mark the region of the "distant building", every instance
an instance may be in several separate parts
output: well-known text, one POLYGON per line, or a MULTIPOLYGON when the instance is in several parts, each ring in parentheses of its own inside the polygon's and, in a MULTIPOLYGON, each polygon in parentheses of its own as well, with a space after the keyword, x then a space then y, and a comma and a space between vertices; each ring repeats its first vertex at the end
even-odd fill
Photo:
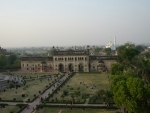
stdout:
POLYGON ((58 48, 57 47, 54 51, 53 49, 53 56, 41 57, 21 57, 21 70, 24 72, 52 72, 56 73, 61 72, 67 72, 71 71, 76 72, 87 72, 91 71, 100 72, 104 72, 109 70, 112 63, 116 62, 116 60, 117 56, 90 56, 89 54, 89 50, 58 50, 58 48))
POLYGON ((111 38, 109 42, 105 47, 107 48, 111 48, 111 50, 116 50, 116 37, 114 37, 114 42, 111 41, 111 38))

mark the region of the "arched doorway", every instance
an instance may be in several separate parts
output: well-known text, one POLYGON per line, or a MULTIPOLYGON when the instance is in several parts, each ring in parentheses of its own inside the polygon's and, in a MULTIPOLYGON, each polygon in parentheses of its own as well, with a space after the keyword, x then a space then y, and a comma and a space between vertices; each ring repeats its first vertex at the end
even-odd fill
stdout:
POLYGON ((83 69, 83 65, 81 64, 78 65, 79 72, 83 72, 84 70, 83 69))
POLYGON ((73 72, 73 64, 69 64, 68 66, 68 70, 71 72, 73 72))
POLYGON ((63 64, 59 64, 59 72, 64 72, 64 68, 63 64))

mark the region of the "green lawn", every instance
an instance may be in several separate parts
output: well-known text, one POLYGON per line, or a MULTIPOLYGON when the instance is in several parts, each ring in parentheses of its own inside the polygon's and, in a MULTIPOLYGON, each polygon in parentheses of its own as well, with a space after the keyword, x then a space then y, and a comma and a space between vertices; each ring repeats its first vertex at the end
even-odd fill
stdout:
POLYGON ((20 100, 27 101, 28 99, 32 100, 34 98, 34 94, 39 95, 39 91, 43 92, 42 91, 47 88, 45 87, 50 85, 48 84, 51 83, 52 85, 52 81, 54 82, 56 78, 52 77, 48 82, 48 79, 46 78, 42 79, 42 83, 39 79, 37 80, 35 80, 27 81, 26 85, 27 87, 25 91, 24 87, 26 86, 21 86, 20 88, 16 89, 17 88, 10 89, 6 89, 6 92, 0 92, 0 98, 3 100, 13 100, 13 98, 16 98, 16 100, 20 100), (22 94, 28 95, 28 97, 26 96, 27 97, 22 97, 22 94))
POLYGON ((21 109, 17 106, 5 106, 5 108, 1 108, 0 106, 0 113, 10 113, 11 112, 16 113, 21 109))
POLYGON ((72 100, 72 99, 71 95, 75 95, 74 96, 73 98, 78 101, 80 100, 80 102, 84 100, 80 99, 82 98, 82 94, 89 94, 91 96, 95 94, 96 94, 97 91, 101 89, 106 90, 108 90, 110 86, 109 85, 109 79, 108 77, 109 75, 105 73, 76 73, 67 83, 64 87, 60 88, 60 91, 56 94, 52 97, 54 98, 50 98, 50 100, 54 99, 54 101, 57 97, 58 100, 72 100), (63 97, 60 96, 62 95, 64 90, 66 90, 70 93, 68 94, 70 95, 63 97), (80 95, 78 96, 76 96, 76 94, 79 90, 80 91, 80 95))
POLYGON ((114 113, 119 110, 111 110, 101 109, 97 109, 85 108, 85 110, 84 110, 81 108, 72 108, 72 111, 71 108, 53 108, 45 107, 41 109, 39 109, 37 113, 114 113))

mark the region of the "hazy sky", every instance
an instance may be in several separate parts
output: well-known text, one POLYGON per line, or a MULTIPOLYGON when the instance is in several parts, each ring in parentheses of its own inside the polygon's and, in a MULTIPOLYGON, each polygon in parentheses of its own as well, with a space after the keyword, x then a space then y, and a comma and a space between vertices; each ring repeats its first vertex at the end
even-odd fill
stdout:
POLYGON ((128 41, 133 42, 137 44, 144 43, 149 43, 150 39, 150 0, 0 0, 0 45, 3 47, 23 47, 50 46, 57 46, 80 45, 104 45, 108 43, 110 38, 114 38, 116 35, 117 44, 123 44, 128 41))

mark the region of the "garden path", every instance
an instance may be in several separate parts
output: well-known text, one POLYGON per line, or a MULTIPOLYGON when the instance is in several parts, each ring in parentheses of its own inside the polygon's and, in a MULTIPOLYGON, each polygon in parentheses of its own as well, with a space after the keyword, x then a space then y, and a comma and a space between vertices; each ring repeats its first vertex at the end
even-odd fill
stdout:
MULTIPOLYGON (((40 100, 41 97, 44 98, 48 97, 49 92, 51 94, 53 90, 54 90, 58 87, 56 87, 57 85, 57 81, 55 84, 46 91, 41 95, 40 94, 40 98, 38 98, 31 103, 29 103, 29 108, 28 109, 26 108, 20 113, 31 113, 36 107, 37 104, 38 106, 41 102, 41 98, 40 100)), ((60 79, 60 81, 63 81, 67 79, 69 75, 69 74, 66 73, 65 76, 60 79)), ((61 85, 60 83, 59 85, 61 85)))

